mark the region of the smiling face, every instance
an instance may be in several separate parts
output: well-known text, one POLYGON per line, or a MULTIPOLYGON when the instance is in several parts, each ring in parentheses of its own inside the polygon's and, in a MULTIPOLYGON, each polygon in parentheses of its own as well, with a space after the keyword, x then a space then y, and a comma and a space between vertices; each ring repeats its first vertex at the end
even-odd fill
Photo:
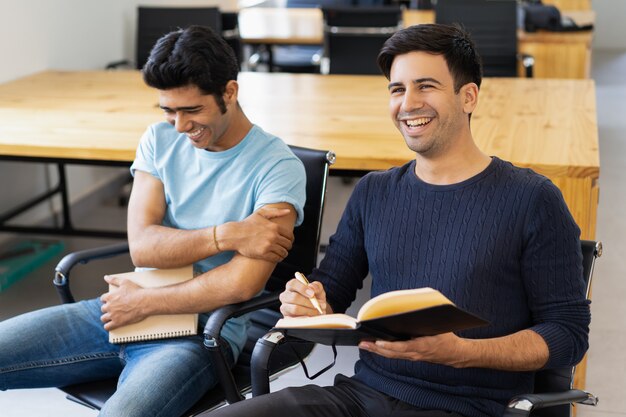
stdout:
POLYGON ((194 147, 211 151, 223 151, 236 145, 240 139, 234 133, 233 118, 236 111, 236 96, 237 88, 235 80, 227 83, 224 99, 226 106, 226 112, 222 113, 214 96, 210 94, 204 94, 197 86, 192 85, 164 90, 159 90, 159 105, 164 111, 166 120, 175 127, 177 131, 186 135, 194 147))
POLYGON ((471 138, 468 115, 473 111, 476 103, 474 91, 477 95, 477 86, 472 83, 462 86, 457 94, 454 90, 454 81, 443 56, 415 51, 395 56, 391 66, 389 87, 390 97, 390 113, 395 125, 402 134, 409 148, 420 155, 430 157, 439 156, 465 135, 471 138))

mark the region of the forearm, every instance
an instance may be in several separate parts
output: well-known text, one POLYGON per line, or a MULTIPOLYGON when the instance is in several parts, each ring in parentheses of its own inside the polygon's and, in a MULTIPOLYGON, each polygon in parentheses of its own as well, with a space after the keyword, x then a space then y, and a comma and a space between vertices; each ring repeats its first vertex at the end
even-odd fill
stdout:
POLYGON ((212 311, 222 306, 247 300, 261 291, 274 268, 275 264, 266 261, 250 259, 236 254, 233 259, 228 263, 213 269, 187 282, 174 286, 150 289, 146 289, 143 303, 147 315, 189 313, 198 313, 212 311))
POLYGON ((533 371, 541 368, 547 363, 549 356, 549 349, 542 337, 533 331, 527 329, 507 336, 489 339, 471 339, 461 338, 452 333, 447 333, 434 336, 420 337, 406 341, 394 342, 379 340, 374 343, 364 341, 359 344, 360 348, 389 358, 428 362, 460 368, 484 368, 508 371, 533 371))
POLYGON ((461 339, 459 356, 460 362, 453 365, 457 367, 471 367, 495 369, 507 371, 533 371, 541 368, 547 363, 549 356, 548 346, 540 335, 531 330, 524 330, 507 336, 489 339, 461 339))
POLYGON ((200 229, 190 230, 181 230, 162 226, 155 221, 129 221, 128 231, 131 255, 135 266, 163 268, 181 267, 224 251, 233 251, 252 259, 260 259, 275 263, 280 261, 286 257, 293 241, 293 226, 296 214, 292 206, 286 203, 278 203, 265 206, 241 221, 233 221, 200 229))
POLYGON ((131 255, 134 265, 138 267, 173 268, 185 266, 214 255, 218 253, 213 237, 213 227, 191 230, 181 230, 158 225, 149 225, 133 233, 129 233, 129 245, 131 255))

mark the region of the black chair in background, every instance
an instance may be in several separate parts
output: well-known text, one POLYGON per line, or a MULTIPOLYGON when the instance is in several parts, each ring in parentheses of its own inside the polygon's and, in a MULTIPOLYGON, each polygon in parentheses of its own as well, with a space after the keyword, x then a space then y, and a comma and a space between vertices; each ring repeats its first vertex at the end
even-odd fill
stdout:
POLYGON ((449 24, 458 24, 468 31, 475 43, 483 62, 483 71, 485 76, 492 77, 516 77, 518 73, 518 61, 521 60, 527 78, 532 77, 534 59, 528 55, 519 55, 517 33, 518 26, 517 15, 517 2, 513 0, 439 0, 435 8, 436 23, 449 24))
MULTIPOLYGON (((317 264, 317 259, 327 180, 329 166, 334 163, 335 155, 331 152, 310 149, 291 146, 292 151, 304 162, 307 177, 306 192, 306 203, 304 209, 304 223, 294 230, 295 238, 294 244, 287 258, 277 265, 261 295, 246 302, 227 306, 217 310, 212 313, 204 329, 204 344, 214 359, 221 385, 206 393, 204 397, 187 412, 184 416, 193 416, 221 405, 226 401, 230 403, 244 399, 243 395, 251 390, 250 362, 252 351, 257 340, 271 329, 280 317, 278 297, 286 282, 294 277, 295 271, 310 272, 317 264), (251 326, 248 332, 248 341, 234 367, 230 370, 221 348, 227 343, 219 337, 223 324, 231 317, 237 317, 251 312, 251 326)), ((70 289, 70 273, 73 267, 95 260, 116 256, 128 253, 128 244, 124 243, 72 253, 64 257, 57 266, 53 282, 63 303, 75 302, 70 289)), ((59 388, 68 394, 67 398, 88 407, 99 410, 116 389, 117 379, 106 379, 59 388)), ((303 343, 292 349, 278 350, 270 363, 271 373, 279 373, 299 363, 299 357, 306 357, 313 348, 312 343, 303 343)))
MULTIPOLYGON (((260 63, 271 65, 270 71, 300 73, 319 73, 323 52, 323 45, 275 45, 270 47, 266 52, 271 54, 271 58, 267 57, 263 57, 263 51, 258 51, 253 54, 248 62, 253 70, 260 63)), ((287 0, 285 6, 288 8, 313 8, 331 6, 351 6, 354 0, 287 0)))
POLYGON ((221 30, 222 36, 226 42, 226 43, 233 49, 240 69, 243 55, 242 47, 239 30, 238 19, 238 12, 221 12, 221 30))
POLYGON ((387 6, 383 7, 322 7, 324 22, 324 59, 329 65, 324 64, 322 73, 339 74, 381 74, 376 62, 377 56, 385 41, 394 33, 402 27, 402 12, 400 7, 394 6, 387 6))
MULTIPOLYGON (((137 10, 137 29, 135 62, 132 65, 135 69, 141 69, 149 57, 150 51, 158 39, 165 34, 178 29, 183 29, 192 25, 196 25, 207 26, 220 33, 222 29, 222 20, 220 10, 215 7, 148 7, 140 6, 137 10)), ((108 64, 106 69, 112 69, 122 66, 127 66, 132 64, 125 60, 108 64)))
MULTIPOLYGON (((573 383, 575 367, 564 368, 538 371, 535 375, 535 393, 517 396, 510 401, 502 417, 520 417, 529 415, 544 417, 572 417, 572 403, 579 403, 596 406, 598 400, 595 396, 584 391, 573 389, 573 383)), ((283 350, 285 345, 299 346, 303 341, 289 337, 285 337, 280 331, 272 330, 257 341, 252 357, 252 395, 255 396, 269 393, 269 375, 271 375, 271 361, 275 351, 283 350)), ((583 276, 587 285, 586 295, 589 296, 595 260, 602 255, 602 246, 601 242, 582 240, 581 244, 583 259, 583 276)))

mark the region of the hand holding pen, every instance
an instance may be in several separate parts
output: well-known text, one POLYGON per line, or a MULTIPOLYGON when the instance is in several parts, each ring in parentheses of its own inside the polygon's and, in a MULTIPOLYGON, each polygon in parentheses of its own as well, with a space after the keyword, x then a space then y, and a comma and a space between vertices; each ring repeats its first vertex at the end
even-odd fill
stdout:
MULTIPOLYGON (((314 307, 315 307, 322 316, 324 313, 316 297, 314 296, 310 297, 309 298, 309 299, 314 307)), ((299 281, 308 286, 309 282, 307 278, 301 273, 300 272, 296 272, 295 274, 295 278, 299 281)))

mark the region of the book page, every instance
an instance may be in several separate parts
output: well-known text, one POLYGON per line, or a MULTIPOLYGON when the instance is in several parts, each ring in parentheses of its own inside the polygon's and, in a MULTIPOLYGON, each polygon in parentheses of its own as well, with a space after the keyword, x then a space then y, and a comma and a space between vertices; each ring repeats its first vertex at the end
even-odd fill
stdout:
POLYGON ((362 321, 401 313, 446 304, 454 304, 438 291, 428 287, 415 289, 391 291, 373 298, 364 304, 359 311, 357 318, 359 322, 362 321))
POLYGON ((325 315, 307 317, 286 317, 279 320, 274 327, 278 328, 344 328, 353 329, 357 327, 357 322, 354 318, 344 314, 327 314, 325 315))
MULTIPOLYGON (((198 314, 171 314, 151 316, 139 322, 117 328, 109 332, 109 342, 114 343, 124 343, 147 340, 187 336, 197 334, 198 314)), ((193 278, 193 267, 190 265, 182 268, 172 269, 152 269, 116 274, 109 274, 122 278, 129 279, 144 288, 152 288, 168 286, 189 280, 193 278)), ((110 285, 110 290, 115 290, 115 287, 110 285)))
POLYGON ((189 265, 181 268, 169 269, 148 269, 109 275, 131 280, 138 285, 144 288, 151 288, 162 287, 179 283, 189 280, 193 277, 193 265, 189 265))

